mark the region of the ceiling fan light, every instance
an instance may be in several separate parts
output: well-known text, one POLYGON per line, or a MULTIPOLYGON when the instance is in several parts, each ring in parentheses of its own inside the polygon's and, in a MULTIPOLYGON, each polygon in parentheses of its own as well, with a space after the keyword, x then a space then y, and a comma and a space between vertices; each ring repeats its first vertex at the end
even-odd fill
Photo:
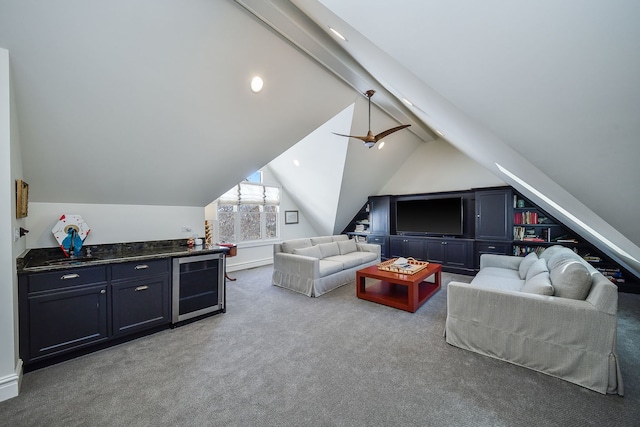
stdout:
POLYGON ((373 141, 367 141, 369 142, 364 142, 364 145, 368 148, 372 148, 375 144, 375 142, 373 141))

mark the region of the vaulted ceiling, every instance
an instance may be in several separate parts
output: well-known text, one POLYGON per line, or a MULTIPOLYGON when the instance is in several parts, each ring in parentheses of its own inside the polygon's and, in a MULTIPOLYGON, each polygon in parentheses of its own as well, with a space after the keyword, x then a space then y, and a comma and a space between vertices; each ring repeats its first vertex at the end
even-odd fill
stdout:
MULTIPOLYGON (((61 1, 0 0, 0 46, 9 50, 25 175, 34 201, 204 206, 256 168, 263 166, 359 99, 365 89, 376 88, 376 103, 393 121, 412 124, 410 136, 429 143, 440 131, 448 142, 504 180, 544 204, 533 188, 563 206, 638 260, 640 230, 634 217, 640 208, 636 159, 640 158, 640 113, 640 4, 634 0, 541 0, 536 2, 401 0, 390 2, 323 0, 215 0, 61 1), (259 95, 249 92, 248 81, 257 73, 267 81, 259 95), (344 33, 348 42, 337 39, 328 30, 329 25, 344 33)), ((361 123, 366 113, 356 105, 356 122, 361 123)), ((344 199, 358 190, 342 189, 344 199)), ((553 214, 564 214, 548 204, 553 214)))

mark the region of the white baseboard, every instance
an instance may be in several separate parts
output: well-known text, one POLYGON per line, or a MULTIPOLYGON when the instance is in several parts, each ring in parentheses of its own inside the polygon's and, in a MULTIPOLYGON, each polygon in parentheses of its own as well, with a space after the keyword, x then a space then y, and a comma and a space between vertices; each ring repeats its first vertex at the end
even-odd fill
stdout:
POLYGON ((254 260, 248 262, 236 263, 232 264, 228 263, 226 267, 227 267, 227 272, 230 272, 242 270, 259 267, 267 265, 273 264, 273 258, 264 258, 266 259, 254 260))
POLYGON ((19 359, 16 368, 16 373, 0 378, 0 402, 13 398, 18 396, 23 372, 23 364, 21 359, 19 359))

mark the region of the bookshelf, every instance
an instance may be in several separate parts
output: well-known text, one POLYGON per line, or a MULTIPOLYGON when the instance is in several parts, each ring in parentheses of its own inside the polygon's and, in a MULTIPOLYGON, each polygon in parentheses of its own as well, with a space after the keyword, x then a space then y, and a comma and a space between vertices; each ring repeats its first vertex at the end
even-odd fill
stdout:
POLYGON ((565 227, 545 212, 540 209, 534 204, 519 194, 515 193, 513 197, 513 254, 521 256, 533 252, 540 253, 547 247, 552 245, 559 244, 570 247, 580 243, 577 237, 569 232, 565 227))
POLYGON ((367 202, 344 230, 342 234, 347 234, 352 239, 354 239, 358 242, 367 242, 367 237, 370 233, 370 207, 369 202, 367 202))

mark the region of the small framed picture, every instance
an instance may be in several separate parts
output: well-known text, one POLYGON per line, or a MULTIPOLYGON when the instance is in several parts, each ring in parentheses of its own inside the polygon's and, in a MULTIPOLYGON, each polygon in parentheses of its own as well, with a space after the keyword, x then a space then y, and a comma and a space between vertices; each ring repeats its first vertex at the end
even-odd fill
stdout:
POLYGON ((297 224, 299 220, 298 217, 298 211, 296 210, 294 211, 285 211, 285 224, 297 224))
POLYGON ((25 218, 28 214, 28 201, 29 185, 25 182, 20 179, 16 179, 16 218, 25 218))

